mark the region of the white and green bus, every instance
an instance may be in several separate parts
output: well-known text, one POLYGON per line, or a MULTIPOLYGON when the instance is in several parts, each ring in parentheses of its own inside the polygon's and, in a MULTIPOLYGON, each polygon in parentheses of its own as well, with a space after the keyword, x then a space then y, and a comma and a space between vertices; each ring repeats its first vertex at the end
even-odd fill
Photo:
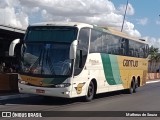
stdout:
MULTIPOLYGON (((107 28, 100 27, 93 25, 83 23, 67 22, 58 22, 56 23, 42 23, 29 26, 26 33, 23 41, 21 41, 22 46, 21 49, 21 69, 19 75, 18 85, 20 93, 28 93, 41 95, 46 96, 54 96, 58 97, 71 98, 84 96, 87 102, 88 101, 92 100, 96 94, 126 89, 131 93, 136 92, 136 88, 141 86, 145 84, 148 64, 147 58, 148 54, 148 45, 145 41, 130 37, 120 32, 107 28)), ((14 55, 14 48, 18 41, 14 40, 10 47, 10 55, 14 55)))

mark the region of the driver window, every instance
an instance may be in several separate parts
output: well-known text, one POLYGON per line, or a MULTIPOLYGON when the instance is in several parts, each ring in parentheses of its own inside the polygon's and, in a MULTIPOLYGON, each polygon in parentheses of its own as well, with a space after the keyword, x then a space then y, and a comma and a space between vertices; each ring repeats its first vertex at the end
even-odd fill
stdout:
POLYGON ((80 31, 78 40, 78 44, 76 56, 75 68, 75 72, 74 75, 78 75, 82 70, 85 64, 87 57, 88 51, 89 39, 90 29, 88 28, 82 28, 80 31))

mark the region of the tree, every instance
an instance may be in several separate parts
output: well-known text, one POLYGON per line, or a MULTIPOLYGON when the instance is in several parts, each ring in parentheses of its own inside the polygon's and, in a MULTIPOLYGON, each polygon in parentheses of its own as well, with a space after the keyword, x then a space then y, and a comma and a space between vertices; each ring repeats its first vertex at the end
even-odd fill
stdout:
POLYGON ((154 48, 152 45, 149 49, 150 60, 148 61, 150 61, 150 65, 149 72, 156 72, 157 68, 157 63, 160 59, 160 54, 158 54, 159 48, 154 48))

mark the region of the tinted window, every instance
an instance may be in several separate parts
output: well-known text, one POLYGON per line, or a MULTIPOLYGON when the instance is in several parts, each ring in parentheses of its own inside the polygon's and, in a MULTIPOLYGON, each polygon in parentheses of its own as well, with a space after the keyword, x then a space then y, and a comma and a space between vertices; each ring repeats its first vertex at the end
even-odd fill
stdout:
POLYGON ((90 49, 90 53, 104 53, 118 55, 128 56, 135 57, 146 58, 148 55, 148 45, 141 43, 140 42, 131 40, 114 35, 98 30, 91 29, 91 36, 90 49))
POLYGON ((98 53, 102 51, 102 38, 104 37, 102 32, 92 29, 91 31, 91 35, 90 46, 90 52, 93 53, 97 52, 98 53))
POLYGON ((82 70, 85 64, 88 52, 89 38, 90 33, 90 29, 88 28, 82 28, 79 33, 78 44, 76 56, 75 67, 75 71, 74 75, 78 75, 82 70))
POLYGON ((118 55, 119 53, 119 49, 120 43, 119 42, 120 38, 116 36, 110 35, 112 34, 106 34, 105 32, 105 37, 104 38, 106 39, 103 39, 102 46, 103 49, 102 50, 103 53, 113 54, 118 55))
POLYGON ((130 40, 129 43, 129 56, 135 57, 146 58, 148 55, 148 45, 135 41, 130 40))
POLYGON ((73 27, 65 27, 49 26, 40 26, 36 27, 32 27, 28 28, 27 36, 26 37, 26 41, 46 41, 61 42, 66 42, 70 43, 74 40, 77 39, 77 28, 73 27))
POLYGON ((115 54, 119 54, 119 48, 120 44, 119 42, 120 38, 116 36, 114 36, 110 34, 97 30, 92 29, 91 32, 91 36, 90 49, 90 53, 102 53, 115 54))
POLYGON ((70 75, 71 73, 71 61, 69 58, 69 56, 70 44, 62 44, 54 43, 50 44, 40 43, 26 43, 25 46, 26 46, 26 50, 24 51, 22 63, 22 70, 25 74, 26 73, 37 75, 70 75))

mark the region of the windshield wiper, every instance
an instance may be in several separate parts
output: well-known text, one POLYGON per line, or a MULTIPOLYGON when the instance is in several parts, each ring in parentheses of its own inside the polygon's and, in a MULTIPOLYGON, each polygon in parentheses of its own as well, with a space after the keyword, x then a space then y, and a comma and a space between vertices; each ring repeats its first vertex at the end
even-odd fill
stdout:
POLYGON ((37 59, 40 66, 41 59, 43 58, 41 58, 42 54, 42 48, 41 51, 38 59, 37 59))

